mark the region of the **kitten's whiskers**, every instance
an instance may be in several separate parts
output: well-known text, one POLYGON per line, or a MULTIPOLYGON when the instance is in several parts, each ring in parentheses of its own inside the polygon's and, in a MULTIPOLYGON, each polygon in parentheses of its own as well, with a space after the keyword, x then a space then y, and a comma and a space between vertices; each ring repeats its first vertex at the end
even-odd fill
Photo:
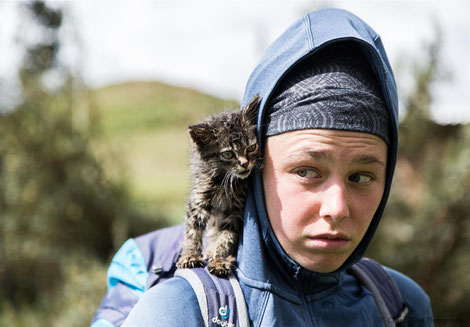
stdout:
POLYGON ((234 180, 237 180, 236 176, 233 174, 231 174, 230 181, 230 188, 233 196, 234 194, 235 196, 234 187, 234 180))
MULTIPOLYGON (((224 189, 226 196, 229 197, 229 189, 228 191, 229 184, 228 186, 229 182, 231 185, 231 181, 232 175, 230 171, 227 171, 222 181, 221 185, 224 189)), ((233 189, 232 190, 233 192, 233 189)))

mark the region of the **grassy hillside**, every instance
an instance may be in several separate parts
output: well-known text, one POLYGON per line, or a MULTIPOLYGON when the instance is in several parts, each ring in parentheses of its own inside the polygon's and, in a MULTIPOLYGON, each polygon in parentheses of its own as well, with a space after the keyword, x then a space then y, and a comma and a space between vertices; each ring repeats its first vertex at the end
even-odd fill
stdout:
POLYGON ((92 92, 93 103, 98 109, 104 137, 100 146, 113 149, 114 158, 107 163, 110 171, 125 172, 133 196, 147 206, 175 222, 182 221, 184 216, 184 204, 189 187, 188 160, 189 137, 186 130, 187 126, 200 120, 206 116, 223 110, 237 108, 238 104, 234 101, 220 99, 194 90, 172 86, 156 82, 133 82, 103 87, 92 92))

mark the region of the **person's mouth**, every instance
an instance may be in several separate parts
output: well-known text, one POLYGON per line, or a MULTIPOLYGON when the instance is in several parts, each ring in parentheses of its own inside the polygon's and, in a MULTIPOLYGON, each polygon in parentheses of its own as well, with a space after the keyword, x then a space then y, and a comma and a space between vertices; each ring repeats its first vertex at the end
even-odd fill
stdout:
POLYGON ((336 249, 340 249, 345 246, 349 245, 351 239, 346 235, 342 233, 325 233, 323 234, 319 234, 311 236, 308 236, 309 241, 311 242, 314 247, 333 250, 336 249))

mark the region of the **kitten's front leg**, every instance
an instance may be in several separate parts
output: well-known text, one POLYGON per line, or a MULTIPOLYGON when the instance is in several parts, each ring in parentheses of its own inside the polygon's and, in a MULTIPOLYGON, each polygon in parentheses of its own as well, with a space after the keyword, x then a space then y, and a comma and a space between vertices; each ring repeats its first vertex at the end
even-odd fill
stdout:
POLYGON ((207 222, 210 215, 208 210, 191 203, 187 211, 187 216, 185 234, 181 255, 177 263, 177 268, 186 268, 205 267, 205 261, 202 255, 202 250, 203 246, 202 241, 207 222))
POLYGON ((209 272, 218 276, 225 276, 231 273, 231 271, 236 267, 236 262, 235 253, 239 238, 242 225, 242 215, 237 213, 223 218, 217 225, 218 232, 215 234, 216 238, 210 242, 207 252, 207 258, 209 259, 208 268, 209 272))

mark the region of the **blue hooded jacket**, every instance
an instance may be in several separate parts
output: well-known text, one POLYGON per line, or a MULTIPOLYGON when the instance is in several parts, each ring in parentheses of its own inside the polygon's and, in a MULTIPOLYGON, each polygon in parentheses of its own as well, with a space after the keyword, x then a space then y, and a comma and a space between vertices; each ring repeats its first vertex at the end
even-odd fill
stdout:
MULTIPOLYGON (((252 179, 252 185, 246 204, 243 234, 239 244, 237 260, 239 265, 236 272, 246 299, 252 326, 383 326, 382 319, 370 292, 345 270, 362 258, 381 219, 388 196, 397 156, 398 130, 398 104, 396 87, 392 71, 380 38, 367 24, 349 12, 337 9, 325 9, 308 14, 288 28, 268 49, 249 79, 242 105, 246 105, 255 94, 260 94, 261 100, 258 121, 261 127, 266 105, 280 80, 296 63, 320 49, 333 43, 345 41, 355 42, 360 46, 379 81, 392 121, 385 191, 378 209, 363 239, 355 250, 339 269, 331 273, 316 273, 303 268, 288 256, 278 242, 271 227, 266 213, 261 172, 255 172, 252 179)), ((124 326, 202 326, 203 322, 195 294, 187 282, 181 278, 175 277, 148 290, 134 308, 126 321, 124 326)), ((401 273, 386 268, 395 280, 409 308, 411 326, 433 326, 432 313, 428 297, 416 283, 401 273)), ((263 145, 262 131, 259 127, 259 139, 263 145)))

